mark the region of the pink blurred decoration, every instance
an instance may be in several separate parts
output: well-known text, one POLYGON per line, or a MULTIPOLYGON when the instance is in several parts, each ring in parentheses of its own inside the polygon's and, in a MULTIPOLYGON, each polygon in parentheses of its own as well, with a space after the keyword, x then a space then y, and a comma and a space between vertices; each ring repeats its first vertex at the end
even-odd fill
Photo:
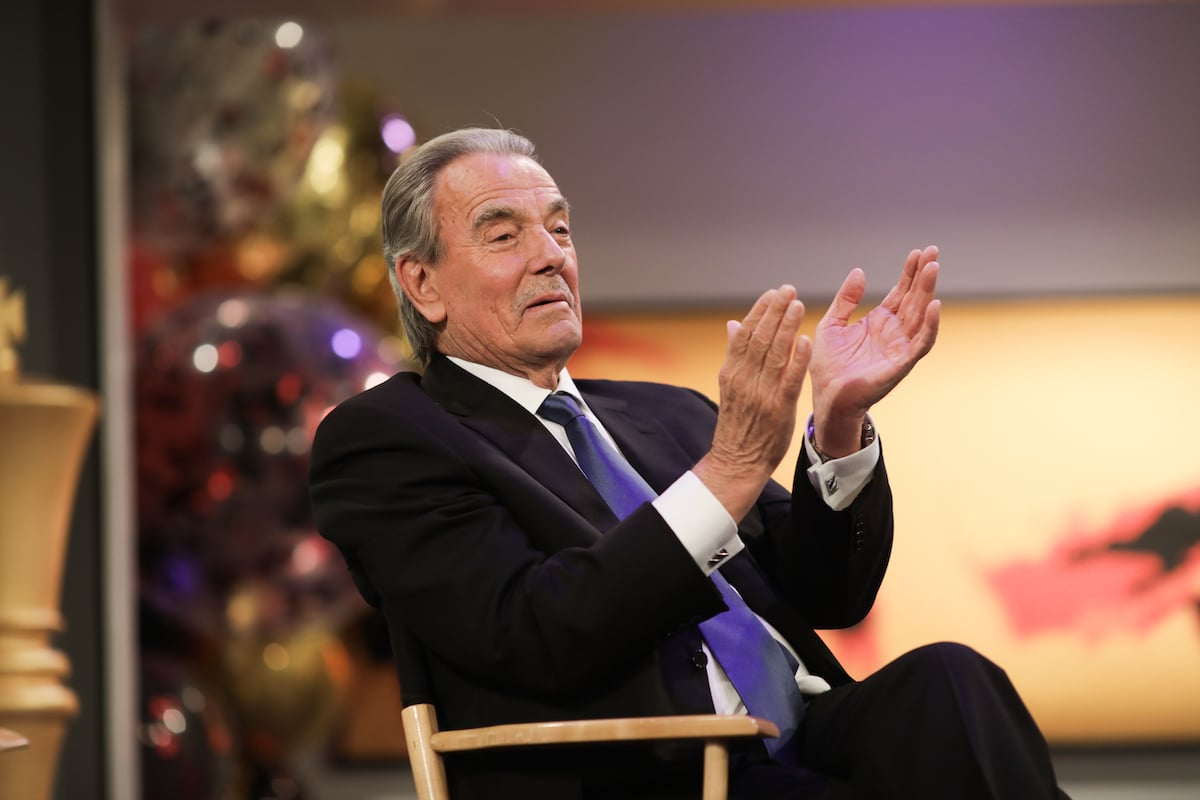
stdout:
POLYGON ((331 300, 297 290, 244 290, 201 293, 162 317, 138 341, 136 387, 140 581, 143 600, 163 616, 191 631, 215 637, 231 633, 280 634, 315 620, 333 624, 361 608, 342 559, 313 529, 307 493, 308 447, 316 425, 332 405, 401 367, 380 331, 331 300), (360 344, 352 355, 335 351, 333 342, 351 333, 360 344), (219 355, 199 365, 197 353, 207 348, 219 355))

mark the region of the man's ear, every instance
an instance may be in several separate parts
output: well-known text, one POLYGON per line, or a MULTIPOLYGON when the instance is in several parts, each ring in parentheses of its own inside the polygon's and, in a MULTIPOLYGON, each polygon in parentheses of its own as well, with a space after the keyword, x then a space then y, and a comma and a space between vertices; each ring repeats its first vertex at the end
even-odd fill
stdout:
POLYGON ((416 309, 432 324, 437 325, 446 318, 445 304, 438 289, 434 271, 428 263, 407 256, 402 256, 397 259, 394 269, 401 286, 416 309))

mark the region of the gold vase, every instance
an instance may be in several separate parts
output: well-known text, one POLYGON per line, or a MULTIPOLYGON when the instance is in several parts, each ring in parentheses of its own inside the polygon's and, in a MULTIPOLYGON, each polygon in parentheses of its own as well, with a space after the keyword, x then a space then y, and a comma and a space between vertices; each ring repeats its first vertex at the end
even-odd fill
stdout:
POLYGON ((0 754, 0 798, 7 800, 47 800, 51 797, 61 744, 69 722, 78 712, 78 698, 63 682, 71 670, 67 657, 51 646, 51 637, 63 629, 60 601, 61 580, 72 508, 79 473, 97 417, 98 405, 95 394, 72 386, 21 379, 12 343, 24 336, 23 302, 20 294, 8 296, 6 282, 0 278, 0 727, 14 730, 29 741, 28 747, 0 754))

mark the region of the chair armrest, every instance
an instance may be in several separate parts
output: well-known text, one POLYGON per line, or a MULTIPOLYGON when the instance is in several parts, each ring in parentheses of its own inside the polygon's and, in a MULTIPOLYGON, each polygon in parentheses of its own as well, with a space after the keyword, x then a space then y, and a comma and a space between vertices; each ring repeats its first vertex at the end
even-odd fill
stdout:
POLYGON ((0 728, 0 752, 23 748, 29 745, 28 740, 24 737, 11 730, 0 728))
POLYGON ((441 753, 507 747, 558 744, 691 739, 713 740, 719 739, 775 737, 779 735, 777 727, 768 720, 742 715, 682 715, 684 716, 643 717, 513 724, 438 732, 431 736, 432 749, 441 753))

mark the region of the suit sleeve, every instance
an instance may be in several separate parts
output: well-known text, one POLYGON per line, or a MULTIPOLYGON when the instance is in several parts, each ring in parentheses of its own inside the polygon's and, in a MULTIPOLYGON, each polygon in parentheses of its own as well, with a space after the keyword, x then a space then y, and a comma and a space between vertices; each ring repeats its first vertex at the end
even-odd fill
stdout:
MULTIPOLYGON (((861 621, 871 609, 886 571, 893 540, 892 497, 882 454, 868 483, 850 506, 840 511, 833 510, 812 486, 805 471, 810 465, 802 447, 795 469, 791 493, 774 481, 769 482, 749 516, 739 522, 739 533, 775 593, 786 599, 813 628, 835 629, 849 627, 861 621)), ((716 421, 717 406, 704 396, 691 392, 691 401, 682 407, 658 403, 651 407, 672 409, 660 421, 698 458, 707 450, 716 421)))
POLYGON ((367 599, 403 618, 422 644, 481 684, 542 699, 568 698, 645 659, 662 639, 700 614, 705 617, 721 607, 711 586, 650 504, 602 535, 512 463, 491 451, 431 401, 415 391, 400 413, 394 403, 350 402, 335 409, 320 425, 313 446, 311 494, 318 529, 339 546, 367 599))

